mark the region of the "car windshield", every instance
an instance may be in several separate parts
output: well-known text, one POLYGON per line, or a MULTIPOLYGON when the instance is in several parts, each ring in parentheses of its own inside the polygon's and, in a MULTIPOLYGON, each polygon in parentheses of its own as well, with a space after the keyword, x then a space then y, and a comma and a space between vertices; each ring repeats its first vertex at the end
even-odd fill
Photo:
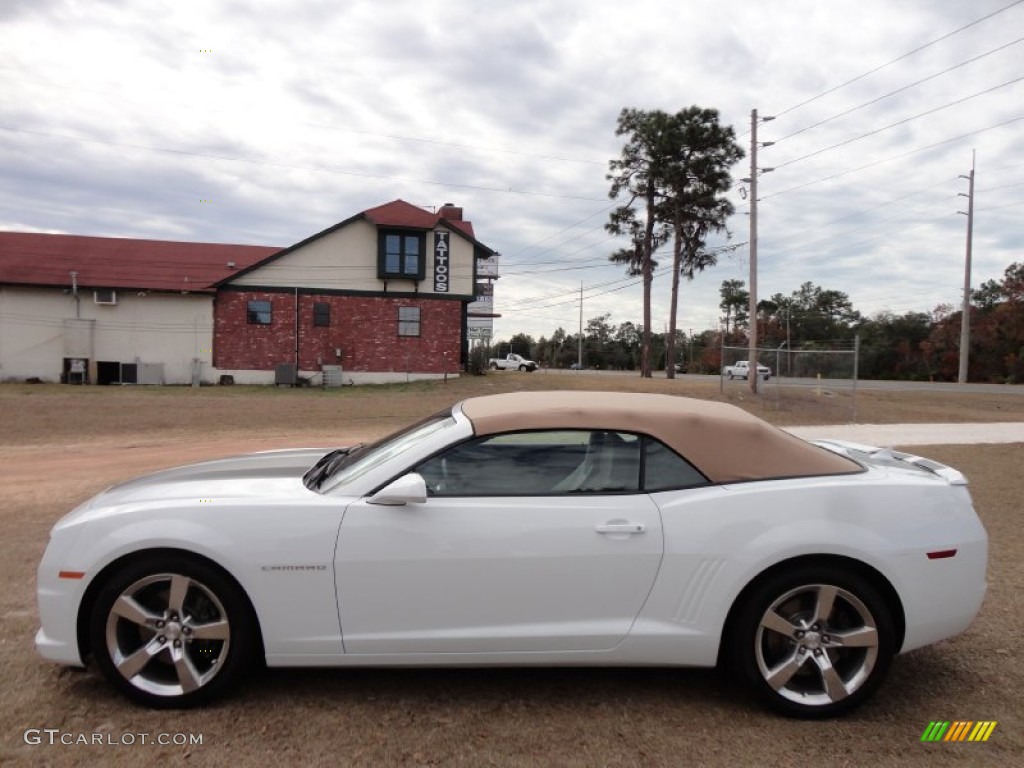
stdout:
POLYGON ((317 491, 323 482, 327 478, 352 456, 362 450, 364 444, 360 443, 353 446, 335 449, 322 456, 303 476, 303 481, 307 488, 317 491))
POLYGON ((408 450, 442 429, 456 424, 450 409, 446 409, 373 443, 366 445, 361 444, 352 448, 333 451, 324 456, 304 476, 305 485, 312 490, 319 490, 326 485, 344 485, 408 450))

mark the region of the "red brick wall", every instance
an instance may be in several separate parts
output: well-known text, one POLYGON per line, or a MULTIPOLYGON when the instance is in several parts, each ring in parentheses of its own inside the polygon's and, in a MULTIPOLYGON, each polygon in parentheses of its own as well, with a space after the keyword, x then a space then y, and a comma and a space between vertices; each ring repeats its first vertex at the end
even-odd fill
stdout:
MULTIPOLYGON (((443 353, 447 352, 447 372, 456 372, 459 368, 461 322, 460 301, 299 294, 299 361, 301 370, 316 370, 323 364, 340 364, 348 371, 385 372, 444 373, 446 365, 443 353), (398 310, 399 306, 418 306, 421 310, 421 335, 417 337, 398 337, 398 310), (320 302, 330 304, 330 326, 320 327, 313 326, 313 305, 320 302), (338 347, 343 351, 340 361, 335 352, 338 347)), ((214 306, 214 367, 228 370, 273 370, 278 363, 293 362, 295 355, 295 296, 293 292, 218 292, 214 306), (247 324, 247 305, 249 301, 272 301, 272 324, 268 326, 247 324)))

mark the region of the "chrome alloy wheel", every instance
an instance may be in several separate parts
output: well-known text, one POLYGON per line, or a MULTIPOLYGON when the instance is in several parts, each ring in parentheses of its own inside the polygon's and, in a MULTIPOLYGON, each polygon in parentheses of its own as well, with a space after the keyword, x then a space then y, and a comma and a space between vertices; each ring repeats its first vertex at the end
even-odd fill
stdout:
POLYGON ((875 618, 864 602, 847 590, 829 584, 808 584, 790 590, 772 602, 760 619, 754 638, 756 663, 765 682, 779 695, 792 702, 812 707, 834 704, 854 694, 871 676, 879 655, 879 633, 875 618))
POLYGON ((215 593, 200 581, 178 573, 158 573, 139 578, 122 591, 110 607, 105 623, 105 645, 111 661, 118 674, 132 686, 149 694, 168 697, 181 696, 198 690, 209 683, 222 668, 231 644, 231 628, 227 612, 215 593))

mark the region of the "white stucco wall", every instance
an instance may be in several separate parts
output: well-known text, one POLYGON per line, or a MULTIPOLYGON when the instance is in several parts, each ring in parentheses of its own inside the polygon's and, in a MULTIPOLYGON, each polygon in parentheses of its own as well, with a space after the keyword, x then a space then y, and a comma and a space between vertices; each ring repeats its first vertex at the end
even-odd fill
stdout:
MULTIPOLYGON (((114 306, 95 305, 92 290, 80 290, 80 318, 94 321, 93 352, 90 361, 94 381, 96 361, 163 363, 165 384, 186 384, 192 381, 192 362, 195 357, 204 362, 202 372, 204 381, 212 381, 211 361, 213 306, 212 296, 197 294, 171 294, 150 292, 118 291, 118 303, 114 306)), ((33 376, 49 381, 59 381, 66 355, 64 320, 76 318, 75 299, 61 289, 30 288, 14 286, 0 286, 0 380, 18 380, 33 376)))
MULTIPOLYGON (((245 286, 317 288, 329 290, 383 291, 383 282, 377 276, 378 242, 377 229, 366 220, 357 220, 343 228, 324 236, 261 267, 231 281, 233 285, 245 286)), ((449 235, 451 276, 449 294, 473 295, 473 245, 456 232, 449 235)), ((434 233, 428 231, 426 239, 426 272, 424 280, 419 283, 418 293, 434 293, 434 233)), ((392 279, 387 282, 391 291, 413 291, 416 283, 408 280, 392 279)))

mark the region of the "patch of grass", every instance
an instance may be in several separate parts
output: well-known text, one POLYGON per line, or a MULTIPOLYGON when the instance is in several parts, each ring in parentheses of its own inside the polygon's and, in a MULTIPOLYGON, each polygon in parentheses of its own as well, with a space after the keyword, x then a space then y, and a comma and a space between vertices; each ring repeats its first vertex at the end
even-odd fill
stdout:
MULTIPOLYGON (((333 389, 261 387, 91 387, 9 384, 0 385, 0 445, 20 445, 44 442, 87 443, 97 437, 133 439, 185 439, 197 429, 204 439, 248 433, 279 437, 311 430, 342 435, 349 431, 380 433, 413 421, 464 398, 501 392, 564 389, 664 393, 731 402, 778 425, 846 423, 851 420, 852 406, 849 393, 796 389, 772 390, 754 398, 744 387, 730 386, 720 394, 717 378, 669 380, 663 378, 641 379, 636 375, 533 373, 508 372, 440 381, 424 381, 333 389)), ((856 396, 859 423, 1024 421, 1024 394, 1015 391, 999 394, 869 390, 856 396)))
MULTIPOLYGON (((599 766, 752 765, 1018 765, 1023 752, 1024 670, 1016 643, 1024 607, 1024 526, 1019 525, 1024 445, 938 446, 913 450, 964 470, 991 540, 990 591, 978 621, 961 637, 896 659, 889 681, 867 707, 842 720, 810 723, 777 718, 753 706, 748 695, 710 671, 665 669, 365 670, 273 671, 256 677, 235 696, 202 711, 163 712, 141 709, 124 701, 94 673, 68 670, 40 661, 31 642, 37 626, 34 573, 54 520, 105 485, 163 466, 246 450, 310 442, 330 445, 329 437, 371 437, 469 395, 518 389, 611 389, 673 392, 718 399, 717 383, 645 381, 633 377, 499 374, 441 383, 417 383, 326 391, 265 388, 151 388, 0 385, 0 584, 0 690, 0 762, 61 766, 92 764, 147 766, 188 758, 188 764, 254 766, 272 761, 292 765, 599 766), (26 728, 57 728, 72 734, 192 733, 204 737, 199 747, 25 745, 26 728), (998 719, 999 725, 988 743, 920 745, 919 738, 929 719, 998 719)), ((1001 413, 1020 421, 1021 396, 960 396, 887 392, 864 394, 865 421, 992 420, 1001 413)), ((765 402, 740 402, 772 420, 812 423, 817 396, 805 393, 776 412, 765 402)))

